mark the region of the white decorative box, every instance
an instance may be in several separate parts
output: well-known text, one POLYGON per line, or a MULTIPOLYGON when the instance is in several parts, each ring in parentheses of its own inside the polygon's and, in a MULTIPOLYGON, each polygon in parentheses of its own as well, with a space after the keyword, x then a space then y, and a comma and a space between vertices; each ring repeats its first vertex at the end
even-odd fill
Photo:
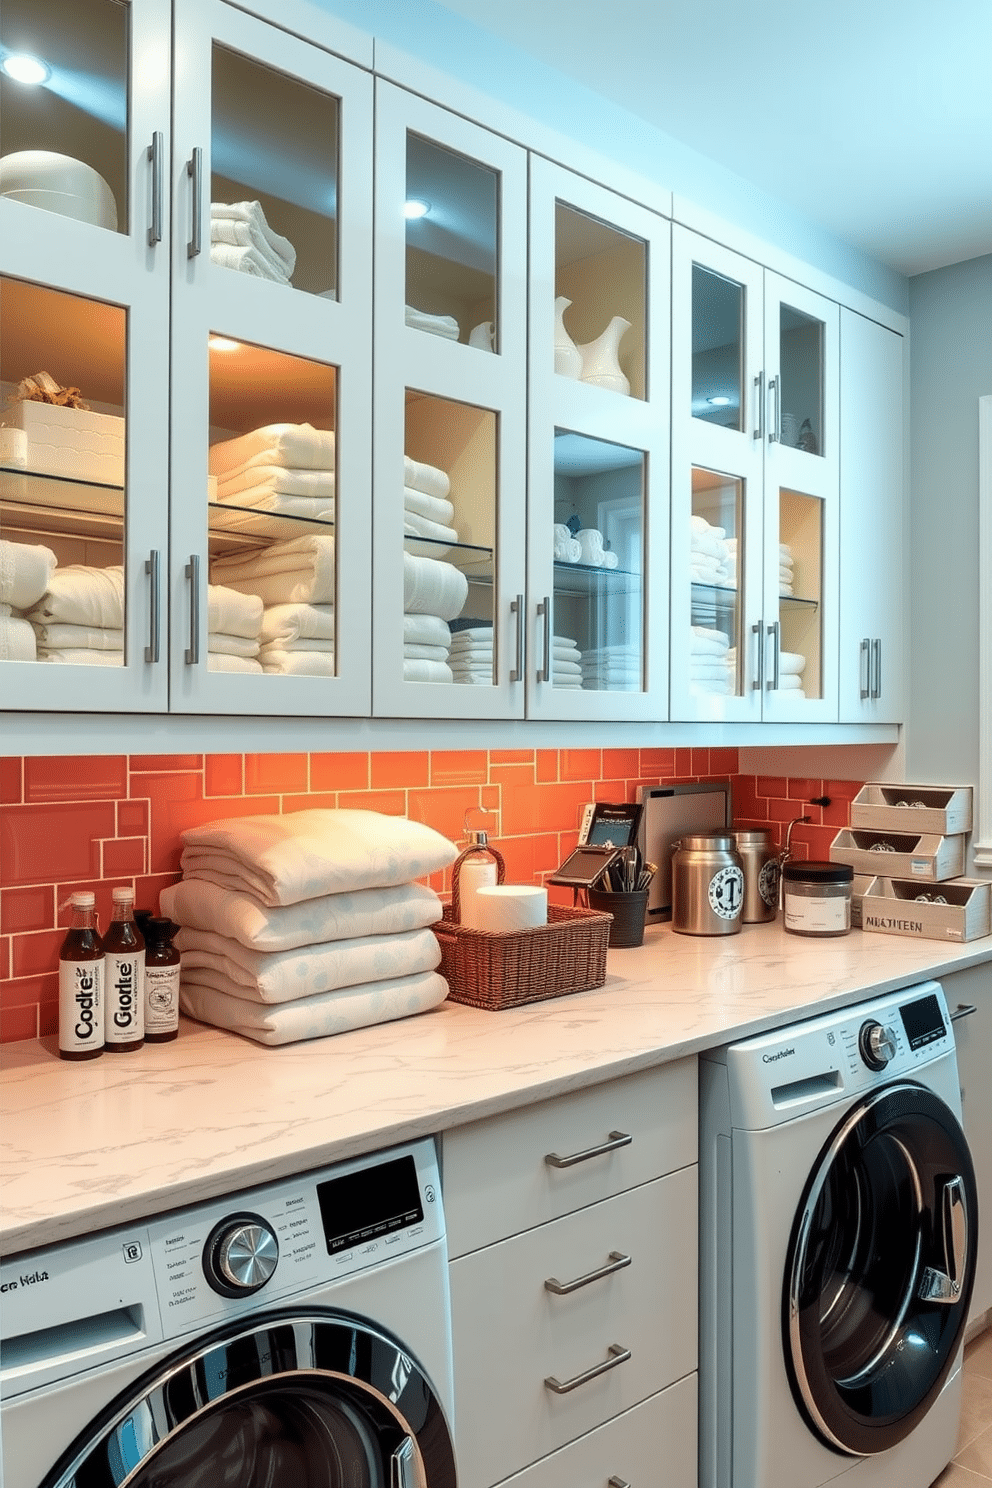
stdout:
POLYGON ((950 835, 968 832, 972 827, 972 787, 899 784, 878 782, 865 785, 851 803, 850 827, 883 831, 950 835))
POLYGON ((862 898, 862 926, 864 930, 919 938, 958 941, 969 941, 992 934, 992 881, 960 878, 945 882, 924 898, 920 883, 876 878, 862 898), (932 902, 938 893, 945 903, 932 902))
POLYGON ((834 838, 830 852, 831 861, 850 864, 856 873, 877 875, 883 866, 887 878, 929 881, 941 881, 957 877, 964 871, 966 838, 963 834, 950 836, 843 829, 834 838))
POLYGON ((27 436, 27 470, 42 474, 123 486, 125 477, 125 418, 30 400, 16 400, 0 414, 0 421, 9 427, 24 429, 27 436))

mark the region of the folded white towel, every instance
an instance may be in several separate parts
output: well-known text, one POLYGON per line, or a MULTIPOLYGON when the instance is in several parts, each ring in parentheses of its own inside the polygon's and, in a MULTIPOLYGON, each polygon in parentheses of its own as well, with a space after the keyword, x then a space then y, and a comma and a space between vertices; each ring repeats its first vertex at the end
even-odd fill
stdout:
POLYGON ((247 505, 256 504, 269 495, 324 500, 324 504, 333 504, 336 488, 336 478, 334 470, 312 469, 299 469, 275 464, 254 464, 249 462, 218 477, 217 486, 218 499, 247 505))
POLYGON ((415 660, 423 660, 446 663, 449 655, 448 647, 412 642, 404 642, 403 651, 404 659, 415 660))
POLYGON ((487 685, 493 685, 493 668, 491 664, 487 667, 481 664, 477 666, 466 665, 458 667, 451 666, 452 679, 456 682, 463 683, 467 681, 487 685))
POLYGON ((485 670, 492 672, 495 660, 495 653, 491 648, 477 653, 449 653, 447 659, 449 664, 453 671, 468 669, 485 670))
POLYGON ((690 633, 690 653, 694 655, 726 655, 729 647, 729 638, 721 631, 697 625, 692 625, 690 633))
POLYGON ((37 660, 46 662, 76 665, 122 667, 124 663, 123 651, 96 650, 85 648, 38 648, 37 652, 37 660))
POLYGON ((443 471, 426 463, 418 462, 405 455, 404 460, 404 485, 413 489, 441 499, 447 499, 450 493, 450 481, 448 475, 443 471))
POLYGON ((554 661, 573 661, 581 663, 583 653, 576 647, 566 646, 559 646, 553 645, 552 650, 552 657, 554 661))
POLYGON ((222 585, 208 584, 208 631, 253 639, 258 638, 263 612, 262 602, 257 596, 245 594, 222 585))
POLYGON ((405 553, 403 558, 404 576, 404 612, 437 616, 446 621, 455 618, 461 611, 468 597, 468 583, 465 575, 451 564, 418 555, 405 553))
POLYGON ((33 622, 46 623, 51 621, 103 628, 122 629, 124 624, 124 576, 122 566, 100 568, 83 565, 69 565, 55 570, 51 575, 46 592, 37 604, 30 608, 25 617, 33 622))
POLYGON ((571 638, 554 635, 552 637, 552 648, 577 648, 577 641, 571 638))
POLYGON ((333 649, 307 650, 283 650, 273 646, 267 646, 260 649, 259 658, 264 673, 311 676, 336 676, 336 661, 333 649))
POLYGON ((442 524, 449 525, 453 522, 455 511, 453 504, 449 500, 433 496, 406 485, 404 489, 404 509, 429 520, 442 524))
POLYGON ((446 648, 450 645, 452 637, 449 626, 440 617, 428 614, 406 614, 403 618, 403 644, 414 643, 442 646, 446 648))
POLYGON ((801 675, 806 665, 806 657, 799 653, 793 653, 786 651, 781 651, 779 657, 779 667, 780 675, 801 675))
POLYGON ((555 678, 573 675, 582 675, 582 667, 580 662, 571 661, 553 657, 552 662, 552 668, 555 678))
POLYGON ((451 636, 450 649, 454 655, 471 655, 492 654, 494 649, 494 631, 490 628, 484 636, 476 637, 465 631, 457 631, 451 636))
POLYGON ((35 661, 37 657, 37 644, 34 630, 29 622, 15 617, 0 617, 0 661, 35 661))
POLYGON ((269 606, 263 610, 259 635, 264 644, 274 644, 284 649, 293 649, 298 641, 309 640, 333 643, 335 632, 335 611, 333 605, 314 605, 300 603, 269 606))
POLYGON ((183 970, 194 969, 196 979, 232 995, 268 1003, 278 1003, 354 985, 436 969, 442 956, 438 940, 430 928, 323 942, 279 952, 258 952, 245 947, 238 941, 216 933, 184 928, 175 937, 176 948, 181 952, 183 970))
POLYGON ((404 659, 403 666, 403 672, 404 680, 410 682, 447 683, 453 680, 451 668, 445 663, 424 660, 404 659))
POLYGON ((404 509, 404 533, 423 537, 435 541, 442 541, 456 544, 459 540, 457 530, 426 518, 408 509, 404 509))
POLYGON ((335 584, 335 538, 330 535, 318 535, 273 544, 249 558, 238 556, 216 559, 212 565, 213 576, 225 584, 242 592, 259 596, 265 604, 296 603, 333 603, 335 584))
POLYGON ((790 545, 782 542, 779 547, 780 562, 784 562, 793 563, 793 553, 790 545))
POLYGON ((297 497, 265 492, 257 494, 250 490, 230 498, 225 495, 219 497, 220 504, 227 508, 223 521, 225 530, 247 529, 259 535, 269 535, 279 538, 285 537, 288 529, 286 523, 277 521, 263 523, 253 514, 257 512, 271 513, 275 517, 291 517, 330 523, 335 520, 336 511, 334 499, 327 497, 297 497))
POLYGON ((452 644, 465 644, 472 642, 492 643, 494 628, 491 624, 483 624, 460 628, 452 632, 452 644))
POLYGON ((334 638, 313 638, 299 637, 292 640, 283 639, 261 642, 259 655, 263 660, 267 654, 292 653, 319 653, 333 655, 335 648, 334 638))
MULTIPOLYGON (((620 658, 632 659, 639 663, 640 659, 640 646, 628 644, 617 644, 610 646, 590 649, 583 652, 583 660, 597 660, 602 659, 610 661, 620 658)), ((574 642, 564 641, 565 644, 574 645, 574 642)), ((555 637, 553 644, 558 642, 559 638, 555 637)))
POLYGON ((709 534, 698 534, 694 533, 691 538, 690 547, 692 555, 707 556, 721 562, 726 558, 728 551, 726 542, 709 534))
POLYGON ((257 658, 259 651, 259 642, 257 638, 229 634, 217 631, 209 631, 207 648, 208 653, 245 658, 257 658))
POLYGON ((427 885, 413 882, 314 897, 289 906, 267 907, 251 894, 223 888, 204 880, 186 879, 160 891, 161 912, 184 927, 231 938, 251 950, 266 952, 290 950, 323 942, 347 940, 424 928, 440 920, 444 910, 438 894, 427 885))
POLYGON ((207 661, 207 671, 231 673, 260 674, 263 670, 259 661, 254 658, 216 652, 208 650, 207 661))
POLYGON ((41 601, 47 590, 56 567, 55 554, 46 546, 0 540, 0 602, 18 610, 28 610, 41 601))
POLYGON ((570 677, 560 678, 553 672, 552 685, 557 688, 562 688, 576 690, 582 690, 583 686, 582 678, 570 677))
POLYGON ((724 527, 709 523, 706 519, 701 516, 693 514, 690 519, 690 529, 692 534, 709 535, 722 539, 726 537, 726 531, 724 527))
POLYGON ((689 675, 692 680, 712 679, 726 680, 728 669, 727 663, 714 659, 700 658, 690 660, 689 675))
POLYGON ((447 867, 457 855, 457 848, 432 828, 404 817, 351 809, 314 809, 284 814, 223 819, 183 830, 181 865, 187 877, 203 878, 225 887, 254 894, 266 904, 284 906, 324 894, 403 883, 447 867))
POLYGON ((82 649, 124 651, 124 630, 56 623, 35 623, 34 627, 38 646, 47 649, 82 649))
POLYGON ((460 334, 460 328, 458 322, 454 317, 427 313, 408 305, 405 308, 405 324, 409 327, 457 341, 460 334))
POLYGON ((296 252, 289 240, 275 232, 268 223, 262 205, 257 200, 232 203, 211 202, 211 234, 220 232, 224 235, 221 240, 238 244, 248 240, 264 246, 265 251, 273 255, 282 263, 287 274, 291 274, 295 268, 296 252), (231 226, 235 229, 247 229, 248 238, 230 233, 231 226))
POLYGON ((780 581, 779 586, 779 597, 790 597, 794 595, 794 588, 792 584, 784 583, 780 581))
POLYGON ((233 472, 250 467, 271 466, 325 472, 335 469, 335 437, 332 431, 314 428, 311 424, 276 423, 258 428, 244 435, 213 444, 209 450, 209 472, 220 477, 231 477, 233 472))
POLYGON ((262 252, 252 245, 239 247, 212 241, 210 245, 210 259, 213 264, 283 285, 289 285, 290 281, 281 264, 273 257, 262 252))
POLYGON ((803 680, 801 676, 793 673, 780 673, 778 685, 778 690, 783 691, 798 692, 802 691, 803 685, 803 680))
POLYGON ((239 1033, 265 1045, 277 1045, 336 1034, 421 1013, 441 1003, 447 995, 447 982, 435 972, 423 972, 415 975, 361 985, 274 1006, 269 1006, 230 996, 200 984, 183 974, 179 1001, 184 1013, 201 1021, 239 1033))

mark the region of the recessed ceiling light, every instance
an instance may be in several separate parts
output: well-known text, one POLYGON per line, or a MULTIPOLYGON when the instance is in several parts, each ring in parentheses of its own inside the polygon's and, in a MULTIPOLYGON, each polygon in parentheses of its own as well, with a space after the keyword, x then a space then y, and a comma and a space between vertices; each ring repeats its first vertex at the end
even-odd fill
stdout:
POLYGON ((51 68, 37 57, 23 53, 9 53, 0 63, 3 72, 15 80, 28 85, 39 85, 47 81, 51 76, 51 68))
POLYGON ((430 203, 421 199, 410 198, 405 201, 404 208, 404 215, 407 219, 412 220, 420 219, 429 213, 430 209, 430 203))
POLYGON ((208 347, 212 350, 222 352, 231 352, 241 349, 241 342, 217 335, 213 335, 208 338, 208 347))
POLYGON ((722 395, 709 397, 707 401, 710 405, 718 407, 727 406, 732 402, 730 397, 722 395))

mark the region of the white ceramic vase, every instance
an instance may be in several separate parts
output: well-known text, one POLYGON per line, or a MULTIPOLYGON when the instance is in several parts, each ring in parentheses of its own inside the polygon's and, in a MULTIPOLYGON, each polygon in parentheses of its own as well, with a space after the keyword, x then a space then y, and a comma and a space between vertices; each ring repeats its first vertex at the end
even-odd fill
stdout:
POLYGON ((471 346, 491 352, 495 350, 495 327, 493 321, 479 323, 470 332, 468 342, 471 346))
POLYGON ((578 349, 581 356, 581 381, 626 395, 630 394, 630 383, 620 367, 618 357, 620 341, 632 324, 621 316, 614 316, 602 334, 594 341, 580 345, 578 349))
POLYGON ((572 304, 571 300, 565 297, 558 297, 555 302, 555 336, 554 340, 555 360, 555 370, 557 374, 576 379, 580 379, 583 363, 581 353, 572 340, 564 326, 563 319, 564 311, 572 304))

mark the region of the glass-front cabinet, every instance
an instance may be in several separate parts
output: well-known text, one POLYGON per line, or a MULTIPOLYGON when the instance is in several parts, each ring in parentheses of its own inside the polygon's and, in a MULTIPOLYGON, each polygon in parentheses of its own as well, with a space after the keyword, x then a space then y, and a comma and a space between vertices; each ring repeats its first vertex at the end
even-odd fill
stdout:
POLYGON ((536 157, 531 163, 530 420, 528 566, 529 619, 528 716, 555 719, 630 720, 667 716, 669 322, 670 225, 665 218, 536 157))
POLYGON ((371 81, 364 73, 227 5, 177 0, 173 274, 171 674, 173 711, 309 715, 367 712, 370 706, 371 460, 371 81))
POLYGON ((524 536, 526 524, 526 154, 520 148, 379 80, 376 101, 376 188, 374 601, 373 712, 418 717, 523 717, 525 692, 524 536))
POLYGON ((5 708, 69 711, 160 711, 167 705, 167 672, 162 628, 168 531, 167 439, 168 377, 168 286, 167 209, 164 198, 170 124, 168 70, 140 67, 140 55, 169 54, 170 9, 158 0, 55 0, 48 6, 5 0, 0 17, 0 52, 14 75, 0 72, 0 670, 5 708))
POLYGON ((671 717, 683 720, 836 721, 838 715, 839 373, 839 314, 837 305, 677 226, 673 231, 672 544, 671 717))

